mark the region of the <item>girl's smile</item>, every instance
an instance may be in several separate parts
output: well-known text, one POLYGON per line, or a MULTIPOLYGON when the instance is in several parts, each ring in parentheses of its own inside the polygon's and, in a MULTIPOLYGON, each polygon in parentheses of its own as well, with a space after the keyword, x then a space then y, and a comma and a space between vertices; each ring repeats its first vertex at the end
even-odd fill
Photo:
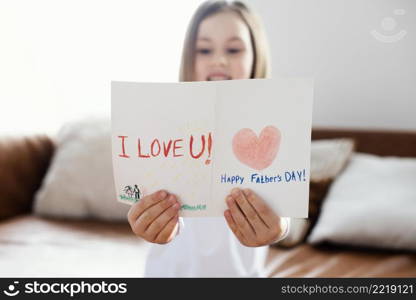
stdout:
POLYGON ((229 80, 233 79, 229 75, 224 73, 225 72, 215 72, 208 74, 208 75, 206 79, 207 81, 224 80, 229 80))

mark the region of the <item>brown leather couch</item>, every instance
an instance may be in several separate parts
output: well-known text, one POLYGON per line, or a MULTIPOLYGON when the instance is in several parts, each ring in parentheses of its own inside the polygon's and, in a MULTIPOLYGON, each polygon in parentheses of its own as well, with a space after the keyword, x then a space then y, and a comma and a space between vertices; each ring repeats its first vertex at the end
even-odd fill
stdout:
MULTIPOLYGON (((142 275, 147 250, 149 245, 133 235, 127 223, 111 223, 93 220, 70 220, 41 218, 31 214, 33 197, 46 173, 54 151, 54 143, 46 136, 22 138, 0 138, 0 277, 7 277, 66 276, 85 277, 133 277, 142 275)), ((305 243, 292 248, 271 247, 267 263, 269 275, 274 277, 416 277, 416 253, 405 251, 391 251, 331 245, 312 246, 305 243)), ((312 139, 347 137, 355 138, 357 151, 385 156, 392 155, 407 157, 416 157, 416 132, 405 132, 357 130, 313 129, 312 139)))

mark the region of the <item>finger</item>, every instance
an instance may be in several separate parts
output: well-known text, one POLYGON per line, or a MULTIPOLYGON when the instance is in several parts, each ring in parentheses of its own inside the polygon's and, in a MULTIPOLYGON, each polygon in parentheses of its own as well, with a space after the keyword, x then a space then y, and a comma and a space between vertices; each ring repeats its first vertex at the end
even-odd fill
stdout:
POLYGON ((236 201, 238 205, 248 221, 249 221, 254 230, 256 234, 263 231, 268 227, 262 219, 261 219, 256 211, 246 198, 245 194, 239 189, 238 188, 234 188, 231 192, 233 197, 236 201))
POLYGON ((145 210, 163 200, 168 196, 168 193, 164 190, 160 190, 158 191, 145 197, 139 201, 134 204, 130 209, 128 213, 128 219, 131 224, 134 224, 135 222, 138 218, 145 210))
POLYGON ((247 188, 243 190, 243 191, 248 201, 256 211, 257 213, 264 222, 269 228, 272 228, 277 225, 280 221, 280 219, 266 203, 251 190, 247 188))
POLYGON ((246 245, 246 240, 244 236, 240 231, 238 228, 238 227, 233 218, 229 209, 227 209, 224 213, 224 215, 228 225, 234 234, 242 244, 246 245))
POLYGON ((151 240, 155 240, 157 236, 169 222, 172 218, 178 214, 179 209, 180 205, 176 202, 175 204, 162 212, 149 226, 145 232, 145 235, 151 240))
POLYGON ((156 244, 157 243, 162 244, 169 242, 173 237, 178 229, 178 220, 179 216, 177 213, 175 216, 171 218, 164 228, 159 232, 155 239, 156 244))
POLYGON ((230 210, 232 216, 237 226, 237 227, 242 233, 248 241, 255 241, 255 233, 252 227, 238 206, 233 197, 229 195, 226 199, 227 204, 230 210))
POLYGON ((148 208, 152 206, 165 199, 168 195, 168 193, 164 190, 159 190, 145 197, 139 201, 134 204, 129 211, 128 216, 129 222, 134 223, 141 214, 148 208))
POLYGON ((175 196, 172 194, 166 199, 161 201, 145 210, 139 217, 136 221, 135 223, 140 224, 139 226, 144 229, 142 230, 145 232, 153 221, 167 209, 174 205, 177 201, 175 196))

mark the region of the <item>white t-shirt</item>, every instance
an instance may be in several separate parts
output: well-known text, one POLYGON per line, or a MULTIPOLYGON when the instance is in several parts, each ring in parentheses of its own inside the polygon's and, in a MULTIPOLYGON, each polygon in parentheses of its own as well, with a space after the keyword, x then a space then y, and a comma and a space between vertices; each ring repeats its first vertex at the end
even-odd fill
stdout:
MULTIPOLYGON (((145 277, 265 277, 264 266, 268 251, 268 246, 256 247, 247 247, 242 245, 230 230, 224 217, 211 217, 209 218, 180 218, 181 224, 179 233, 170 243, 162 245, 153 244, 149 251, 146 263, 145 277)), ((282 238, 286 236, 289 228, 290 218, 285 218, 288 224, 286 232, 282 238)))

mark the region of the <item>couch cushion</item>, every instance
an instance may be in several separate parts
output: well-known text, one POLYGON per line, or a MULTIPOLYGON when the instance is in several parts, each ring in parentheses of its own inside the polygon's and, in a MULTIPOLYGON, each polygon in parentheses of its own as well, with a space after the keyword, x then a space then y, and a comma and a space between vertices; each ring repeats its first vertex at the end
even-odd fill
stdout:
MULTIPOLYGON (((0 277, 143 277, 145 260, 150 244, 139 239, 133 235, 128 225, 123 223, 109 223, 98 221, 59 221, 27 215, 14 218, 0 223, 0 277)), ((416 253, 374 251, 362 249, 328 248, 318 248, 303 244, 290 249, 270 248, 266 267, 268 275, 274 277, 414 277, 416 273, 416 253)))
POLYGON ((0 277, 138 277, 143 276, 145 259, 149 244, 135 237, 127 223, 115 223, 83 220, 79 221, 45 219, 30 215, 25 215, 6 220, 0 223, 0 277))
POLYGON ((390 252, 370 249, 358 248, 351 248, 327 246, 315 247, 308 244, 303 244, 290 249, 276 248, 270 248, 267 264, 267 274, 271 277, 416 277, 416 253, 412 253, 401 251, 390 252))

